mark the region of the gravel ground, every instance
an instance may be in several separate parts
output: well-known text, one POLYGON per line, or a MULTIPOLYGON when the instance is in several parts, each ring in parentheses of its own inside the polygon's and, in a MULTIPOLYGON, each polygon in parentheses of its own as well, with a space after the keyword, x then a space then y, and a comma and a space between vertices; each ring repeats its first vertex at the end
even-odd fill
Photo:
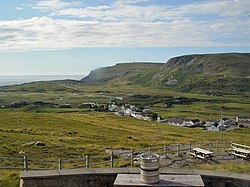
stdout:
POLYGON ((215 154, 214 152, 212 159, 204 160, 197 158, 193 158, 189 153, 183 154, 179 156, 168 154, 167 157, 161 157, 160 162, 160 167, 177 168, 179 168, 192 167, 193 165, 204 164, 204 163, 213 165, 217 164, 232 163, 242 163, 245 161, 239 158, 236 158, 231 154, 228 152, 216 152, 215 154))

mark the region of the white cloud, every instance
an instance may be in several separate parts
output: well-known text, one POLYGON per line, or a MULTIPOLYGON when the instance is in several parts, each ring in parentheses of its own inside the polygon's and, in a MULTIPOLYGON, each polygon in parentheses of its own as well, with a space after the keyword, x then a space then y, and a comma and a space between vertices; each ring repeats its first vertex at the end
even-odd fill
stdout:
POLYGON ((123 4, 115 4, 112 6, 99 6, 95 7, 77 8, 68 8, 55 12, 50 16, 71 16, 81 18, 87 18, 95 20, 104 21, 119 21, 117 22, 126 21, 137 21, 139 20, 148 22, 149 21, 154 21, 159 19, 168 20, 169 18, 173 19, 166 8, 163 8, 159 6, 147 6, 149 7, 134 6, 123 4))
POLYGON ((200 3, 196 3, 180 6, 161 6, 157 5, 143 6, 133 5, 132 3, 144 1, 149 1, 147 0, 116 0, 115 3, 109 6, 103 6, 80 8, 67 8, 59 10, 60 11, 53 12, 52 16, 70 16, 82 18, 96 19, 106 21, 117 21, 132 20, 155 21, 162 20, 164 21, 180 19, 195 18, 199 17, 200 15, 204 16, 219 16, 220 18, 227 17, 233 17, 248 16, 250 13, 249 6, 250 8, 250 1, 237 1, 237 2, 230 0, 212 1, 208 1, 200 3))
POLYGON ((80 47, 126 47, 130 46, 141 47, 187 47, 230 46, 250 46, 249 40, 250 32, 250 20, 248 16, 244 17, 248 10, 247 8, 250 2, 242 1, 223 0, 219 1, 209 1, 180 6, 160 6, 156 5, 140 6, 134 3, 148 0, 132 0, 128 1, 122 0, 117 0, 110 5, 80 8, 72 8, 69 2, 64 2, 57 0, 39 1, 38 4, 41 10, 47 10, 51 6, 54 10, 49 16, 41 17, 36 17, 24 20, 0 21, 0 49, 34 50, 39 49, 56 49, 80 47), (72 18, 70 19, 60 18, 61 15, 72 18))
POLYGON ((250 8, 249 10, 250 5, 250 1, 245 1, 225 0, 219 0, 221 1, 215 0, 217 1, 208 1, 200 3, 196 3, 183 6, 177 8, 176 10, 181 12, 182 14, 197 15, 209 15, 213 14, 215 15, 228 17, 239 16, 245 16, 250 13, 250 8))
POLYGON ((34 4, 32 4, 29 6, 33 9, 36 9, 44 11, 51 10, 58 10, 69 7, 81 5, 81 2, 77 1, 65 2, 66 1, 56 0, 41 0, 34 4))
POLYGON ((128 4, 135 4, 141 2, 148 2, 151 0, 114 0, 115 3, 128 4))
POLYGON ((16 10, 23 10, 23 7, 16 7, 16 10))

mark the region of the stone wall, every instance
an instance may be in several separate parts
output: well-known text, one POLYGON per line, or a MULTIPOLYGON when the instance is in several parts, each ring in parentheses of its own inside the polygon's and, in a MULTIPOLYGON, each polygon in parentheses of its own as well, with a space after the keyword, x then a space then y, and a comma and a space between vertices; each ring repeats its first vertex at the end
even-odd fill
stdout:
MULTIPOLYGON (((117 168, 111 169, 99 168, 91 169, 81 168, 83 169, 61 170, 39 171, 33 171, 21 172, 20 177, 20 187, 83 187, 112 187, 118 173, 121 174, 129 174, 140 173, 139 168, 117 168)), ((186 174, 196 174, 201 175, 206 187, 250 187, 250 175, 246 174, 238 174, 234 173, 224 172, 193 170, 164 169, 166 168, 160 170, 161 175, 168 174, 179 174, 177 175, 186 174)))

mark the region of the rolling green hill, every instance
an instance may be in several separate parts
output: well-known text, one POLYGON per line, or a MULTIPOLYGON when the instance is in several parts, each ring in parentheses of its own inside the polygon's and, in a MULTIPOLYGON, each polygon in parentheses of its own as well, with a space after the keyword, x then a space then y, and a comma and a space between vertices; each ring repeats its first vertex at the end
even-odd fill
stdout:
MULTIPOLYGON (((79 81, 70 80, 50 81, 43 81, 24 84, 0 87, 0 141, 2 145, 0 155, 4 157, 22 157, 24 152, 29 158, 44 159, 77 158, 87 154, 94 155, 106 154, 105 149, 139 149, 146 148, 151 145, 158 146, 180 143, 187 143, 198 140, 207 141, 221 141, 221 132, 206 131, 199 128, 188 128, 178 127, 161 123, 150 122, 123 117, 116 116, 111 113, 99 112, 89 108, 82 108, 82 102, 95 102, 103 106, 114 100, 118 105, 127 103, 152 109, 153 112, 164 118, 169 117, 191 119, 220 119, 223 110, 223 116, 231 118, 238 116, 249 116, 250 110, 250 91, 249 76, 250 54, 234 54, 198 55, 190 55, 172 58, 166 64, 154 63, 126 63, 108 67, 100 68, 91 72, 88 76, 79 81), (188 99, 191 103, 176 103, 171 106, 166 105, 166 101, 178 98, 188 99), (24 146, 24 144, 36 141, 43 141, 47 146, 24 146), (225 93, 228 95, 208 95, 199 93, 225 93), (65 104, 70 107, 64 108, 65 104), (234 95, 227 94, 232 92, 234 95)), ((249 128, 224 131, 223 140, 249 145, 249 128)), ((200 165, 199 167, 215 170, 215 169, 238 172, 249 172, 249 164, 229 164, 200 165)), ((0 186, 13 186, 14 182, 18 186, 18 172, 0 171, 0 186)))
POLYGON ((0 87, 0 91, 9 91, 13 92, 18 91, 41 92, 51 91, 58 92, 66 91, 71 92, 75 92, 83 87, 81 86, 92 85, 99 85, 111 87, 124 86, 128 85, 137 86, 150 87, 167 88, 179 92, 186 92, 199 93, 211 95, 247 95, 250 90, 250 72, 250 53, 227 53, 223 54, 211 54, 189 55, 181 56, 172 58, 165 63, 149 63, 143 62, 123 63, 119 63, 113 66, 108 67, 104 67, 91 71, 89 75, 85 77, 80 81, 67 80, 57 81, 43 81, 19 85, 0 87))
POLYGON ((136 63, 119 63, 114 66, 101 68, 91 71, 89 75, 81 80, 82 82, 87 83, 108 83, 112 84, 117 85, 141 84, 146 85, 148 84, 155 73, 159 72, 160 68, 165 64, 159 63, 148 63, 138 62, 136 63))
POLYGON ((170 59, 153 78, 153 83, 159 85, 173 87, 179 90, 187 92, 192 91, 204 92, 205 91, 214 91, 221 92, 219 91, 229 92, 250 91, 249 77, 250 75, 249 71, 250 67, 250 54, 248 53, 243 54, 237 53, 229 53, 225 54, 219 54, 197 55, 189 55, 177 57, 170 59))
POLYGON ((250 53, 227 53, 223 54, 214 54, 188 55, 171 58, 166 64, 156 63, 132 63, 116 64, 115 66, 100 68, 91 72, 88 76, 80 80, 85 83, 106 83, 114 85, 132 84, 157 87, 166 87, 174 89, 178 91, 218 94, 219 93, 236 94, 250 91, 250 83, 249 85, 250 75, 249 71, 250 67, 250 53))
POLYGON ((75 92, 75 86, 79 85, 80 83, 79 81, 73 80, 55 80, 51 81, 40 81, 28 83, 21 84, 15 85, 1 86, 0 88, 0 92, 33 92, 42 93, 50 91, 51 92, 75 92))

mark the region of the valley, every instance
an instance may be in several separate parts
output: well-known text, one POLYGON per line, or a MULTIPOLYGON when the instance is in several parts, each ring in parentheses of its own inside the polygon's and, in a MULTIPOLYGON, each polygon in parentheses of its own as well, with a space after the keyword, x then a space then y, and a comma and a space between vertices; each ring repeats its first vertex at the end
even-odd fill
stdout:
MULTIPOLYGON (((201 128, 192 128, 178 127, 163 123, 159 123, 155 121, 148 121, 138 120, 134 118, 117 116, 105 109, 113 101, 116 105, 121 106, 129 103, 142 108, 147 108, 162 118, 180 118, 190 120, 199 118, 204 121, 212 118, 220 120, 221 116, 221 111, 223 108, 223 117, 234 118, 237 116, 247 116, 250 112, 249 98, 241 96, 237 97, 227 96, 211 96, 198 94, 177 92, 169 90, 165 88, 155 88, 132 86, 125 86, 106 88, 103 86, 91 86, 80 83, 70 84, 66 81, 63 85, 61 81, 53 83, 58 90, 61 87, 60 91, 29 92, 20 90, 4 92, 3 90, 0 94, 1 105, 5 106, 0 109, 1 121, 0 136, 4 146, 1 150, 1 155, 6 156, 19 156, 18 152, 23 151, 28 155, 34 157, 72 157, 82 155, 89 153, 101 153, 107 148, 111 148, 115 149, 120 148, 145 148, 151 145, 160 145, 178 143, 187 143, 191 141, 202 140, 206 141, 219 140, 221 137, 221 132, 212 132, 206 131, 201 128), (175 96, 191 98, 196 98, 195 102, 185 103, 176 103, 169 106, 163 101, 175 96), (36 147, 24 147, 21 145, 34 141, 45 141, 47 146, 41 150, 36 147), (98 103, 98 107, 83 107, 82 104, 87 102, 98 103), (133 137, 132 141, 127 137, 133 137), (113 136, 115 134, 120 136, 113 136)), ((230 131, 225 131, 225 140, 250 144, 249 139, 249 129, 244 128, 230 131), (239 139, 238 133, 242 134, 239 139)), ((47 87, 52 83, 43 82, 43 88, 47 87)))
MULTIPOLYGON (((166 84, 162 85, 154 82, 159 69, 163 71, 162 64, 131 63, 116 65, 107 69, 103 68, 97 71, 103 73, 93 73, 79 81, 71 80, 49 81, 41 81, 25 84, 0 87, 0 138, 1 146, 0 153, 1 157, 11 157, 20 158, 24 156, 35 159, 48 159, 55 160, 59 158, 66 159, 74 159, 88 155, 105 155, 107 150, 146 149, 150 146, 156 147, 165 145, 186 144, 193 142, 224 141, 250 145, 250 133, 249 122, 250 106, 249 83, 244 79, 244 84, 236 86, 234 90, 230 87, 222 87, 211 84, 205 86, 194 81, 195 88, 186 90, 178 84, 166 84), (210 121, 218 122, 222 119, 245 119, 243 126, 215 131, 209 131, 200 125, 192 126, 192 128, 175 125, 171 125, 170 119, 190 121, 198 120, 203 124, 210 121), (110 108, 121 108, 127 106, 139 115, 145 115, 148 120, 141 120, 124 115, 114 115, 115 111, 110 108), (159 123, 158 119, 167 121, 159 123)), ((227 165, 200 165, 194 166, 208 169, 248 173, 248 164, 243 167, 241 162, 227 165)), ((6 178, 11 178, 12 173, 7 171, 6 178)), ((171 74, 167 81, 173 80, 175 76, 171 74)), ((14 172, 13 177, 18 174, 14 172)))

